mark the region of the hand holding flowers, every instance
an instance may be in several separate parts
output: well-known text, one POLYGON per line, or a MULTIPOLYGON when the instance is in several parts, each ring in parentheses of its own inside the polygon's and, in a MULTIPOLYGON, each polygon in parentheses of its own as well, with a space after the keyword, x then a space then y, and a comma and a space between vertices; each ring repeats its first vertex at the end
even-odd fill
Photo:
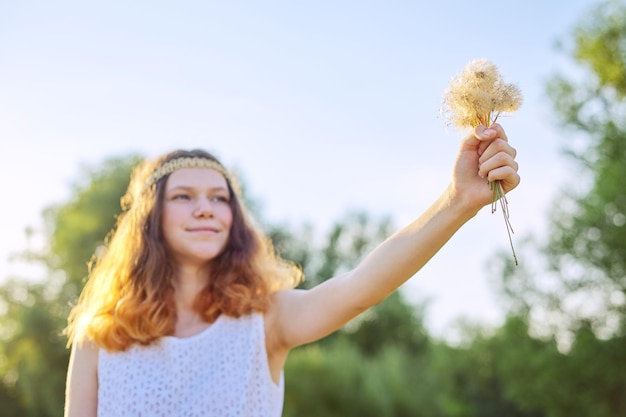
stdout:
MULTIPOLYGON (((498 167, 489 165, 494 156, 506 145, 497 141, 506 142, 506 136, 496 122, 501 114, 513 112, 518 109, 522 101, 521 91, 514 84, 505 84, 495 65, 486 59, 478 59, 470 62, 460 73, 453 77, 443 96, 442 113, 449 123, 459 129, 474 129, 475 140, 465 140, 463 146, 476 147, 467 151, 476 152, 477 162, 480 166, 479 175, 486 177, 491 191, 492 213, 496 211, 498 201, 501 206, 516 266, 518 263, 511 237, 513 231, 509 219, 508 203, 505 196, 510 186, 504 188, 499 178, 498 167), (480 137, 482 133, 488 133, 487 137, 480 137), (480 129, 481 125, 488 129, 480 129), (476 139, 484 141, 478 143, 476 139)), ((516 156, 510 155, 511 149, 509 145, 508 153, 503 151, 503 155, 516 156)))

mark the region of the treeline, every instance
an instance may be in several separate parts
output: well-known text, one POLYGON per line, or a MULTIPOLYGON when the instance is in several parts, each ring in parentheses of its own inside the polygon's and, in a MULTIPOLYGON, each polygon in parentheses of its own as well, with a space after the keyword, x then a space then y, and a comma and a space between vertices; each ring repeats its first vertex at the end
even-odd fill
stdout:
MULTIPOLYGON (((293 350, 286 366, 285 417, 297 416, 552 417, 626 417, 626 160, 626 3, 610 0, 601 3, 579 23, 564 46, 585 77, 575 80, 556 75, 546 88, 564 132, 584 138, 584 144, 568 148, 568 153, 578 164, 577 178, 587 177, 585 189, 577 182, 557 196, 550 218, 549 238, 541 242, 530 240, 522 249, 524 259, 535 259, 530 265, 513 266, 506 250, 490 270, 509 305, 507 320, 497 329, 468 328, 462 345, 452 345, 431 336, 424 323, 424 306, 409 304, 399 291, 339 331, 320 342, 293 350)), ((80 293, 91 256, 104 241, 119 212, 119 201, 138 156, 110 159, 82 173, 71 198, 63 204, 48 208, 44 214, 46 245, 41 249, 30 248, 22 254, 24 261, 43 266, 48 272, 46 280, 37 283, 24 277, 7 277, 0 289, 0 416, 60 417, 63 413, 64 386, 68 355, 62 335, 70 305, 80 293)), ((264 226, 282 254, 300 264, 309 278, 303 285, 311 285, 353 266, 367 251, 392 231, 390 219, 373 219, 365 213, 350 213, 338 221, 321 240, 309 225, 295 229, 269 223, 264 226)))

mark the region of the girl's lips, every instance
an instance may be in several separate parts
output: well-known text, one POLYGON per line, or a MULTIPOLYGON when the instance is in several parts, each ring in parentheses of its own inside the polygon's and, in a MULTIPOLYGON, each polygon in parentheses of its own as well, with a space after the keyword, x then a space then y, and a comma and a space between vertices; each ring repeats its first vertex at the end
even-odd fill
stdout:
POLYGON ((188 231, 198 233, 217 233, 220 231, 216 228, 208 227, 199 227, 197 228, 192 228, 188 229, 188 231))

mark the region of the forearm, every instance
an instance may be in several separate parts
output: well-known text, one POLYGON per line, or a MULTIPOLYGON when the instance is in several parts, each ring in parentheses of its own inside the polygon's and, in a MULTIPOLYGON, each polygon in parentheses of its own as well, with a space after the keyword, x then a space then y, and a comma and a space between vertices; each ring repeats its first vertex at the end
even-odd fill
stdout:
POLYGON ((388 238, 365 258, 352 273, 351 279, 357 280, 355 287, 360 289, 355 296, 360 297, 364 307, 375 305, 400 286, 422 268, 456 232, 465 223, 475 215, 477 210, 469 207, 457 199, 453 190, 449 187, 420 217, 388 238))

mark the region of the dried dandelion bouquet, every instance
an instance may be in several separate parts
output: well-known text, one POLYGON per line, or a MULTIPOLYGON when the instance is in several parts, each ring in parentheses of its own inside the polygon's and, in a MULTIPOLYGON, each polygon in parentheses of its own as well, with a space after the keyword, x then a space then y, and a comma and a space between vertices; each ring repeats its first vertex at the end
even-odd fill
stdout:
MULTIPOLYGON (((453 77, 444 93, 441 112, 448 123, 460 130, 474 128, 479 125, 489 126, 497 121, 500 115, 516 111, 522 103, 522 96, 518 87, 513 84, 508 84, 503 81, 496 65, 485 59, 480 59, 469 62, 462 71, 453 77)), ((499 180, 488 183, 492 191, 492 214, 496 209, 499 201, 502 209, 513 256, 516 266, 518 263, 511 237, 513 231, 509 218, 508 203, 499 180)))

